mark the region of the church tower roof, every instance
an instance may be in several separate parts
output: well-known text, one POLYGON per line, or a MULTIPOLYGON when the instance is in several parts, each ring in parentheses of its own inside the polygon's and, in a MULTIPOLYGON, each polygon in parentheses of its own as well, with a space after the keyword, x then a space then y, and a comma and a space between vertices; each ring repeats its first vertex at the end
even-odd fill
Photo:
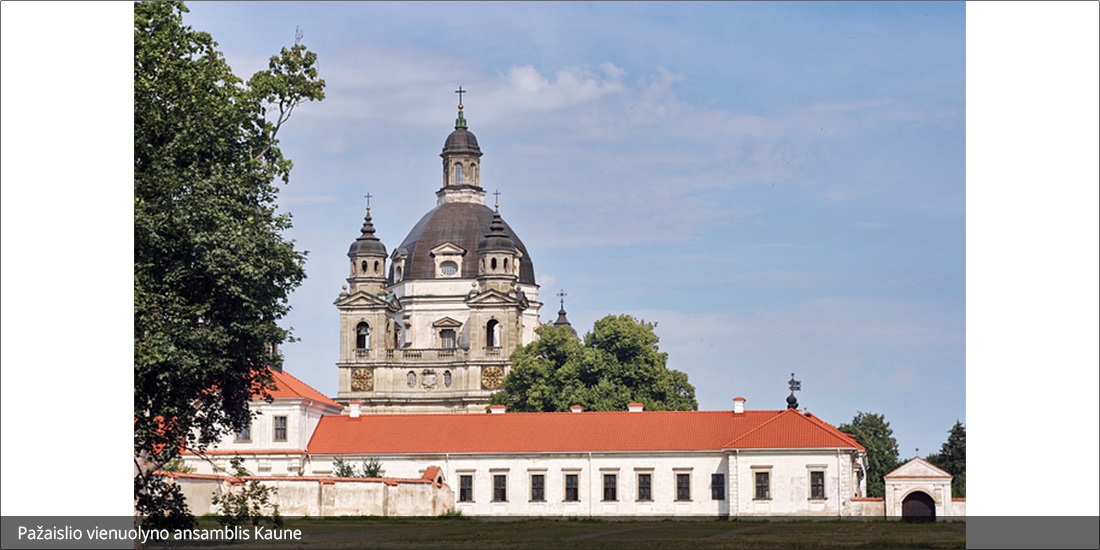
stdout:
POLYGON ((385 246, 375 234, 371 213, 371 208, 368 204, 360 236, 353 242, 347 255, 351 256, 359 254, 372 254, 384 256, 387 254, 385 246))
POLYGON ((570 332, 575 336, 577 335, 576 330, 571 325, 571 324, 567 318, 566 311, 564 307, 564 297, 567 294, 563 291, 559 291, 558 295, 560 300, 560 307, 557 318, 553 324, 556 327, 567 327, 570 332))

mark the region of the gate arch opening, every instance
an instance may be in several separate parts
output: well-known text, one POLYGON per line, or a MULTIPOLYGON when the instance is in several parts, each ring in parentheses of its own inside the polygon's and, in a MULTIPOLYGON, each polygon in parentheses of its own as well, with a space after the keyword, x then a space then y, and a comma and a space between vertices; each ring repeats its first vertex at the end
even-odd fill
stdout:
POLYGON ((935 521, 936 517, 935 503, 933 497, 922 491, 914 491, 905 497, 902 502, 902 516, 904 521, 909 522, 930 522, 935 521))

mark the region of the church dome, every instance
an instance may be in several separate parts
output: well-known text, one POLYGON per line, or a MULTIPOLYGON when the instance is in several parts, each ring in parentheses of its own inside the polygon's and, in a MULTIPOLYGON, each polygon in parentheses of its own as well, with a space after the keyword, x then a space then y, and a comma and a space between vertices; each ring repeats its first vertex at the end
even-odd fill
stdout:
MULTIPOLYGON (((444 243, 451 243, 465 250, 466 260, 462 262, 460 278, 477 278, 477 265, 476 254, 483 238, 494 233, 494 210, 483 204, 464 202, 448 202, 440 205, 427 213, 414 227, 398 248, 408 254, 402 279, 435 279, 435 264, 431 251, 444 243)), ((533 264, 523 243, 505 221, 499 219, 501 236, 522 253, 518 283, 535 284, 533 264)))
POLYGON ((441 156, 453 154, 472 154, 479 157, 483 154, 480 149, 475 135, 464 127, 457 127, 454 131, 450 133, 445 142, 441 156))
POLYGON ((351 257, 364 254, 385 256, 387 252, 385 247, 377 237, 375 231, 369 209, 368 210, 361 231, 361 235, 351 245, 347 256, 351 257))
POLYGON ((517 250, 513 241, 504 231, 503 221, 498 212, 494 212, 489 232, 480 241, 477 248, 478 252, 503 250, 504 251, 513 251, 517 250))

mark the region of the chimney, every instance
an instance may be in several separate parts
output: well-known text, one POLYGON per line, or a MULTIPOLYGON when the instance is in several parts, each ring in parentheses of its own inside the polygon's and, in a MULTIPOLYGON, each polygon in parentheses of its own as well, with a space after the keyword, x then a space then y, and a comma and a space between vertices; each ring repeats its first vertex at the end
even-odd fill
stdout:
POLYGON ((349 403, 350 410, 349 411, 349 418, 359 418, 361 413, 361 402, 357 400, 354 400, 349 403))
POLYGON ((505 405, 490 405, 490 414, 501 414, 505 413, 507 409, 505 405))
POLYGON ((640 412, 644 411, 644 404, 637 402, 632 402, 628 404, 628 412, 640 412))
POLYGON ((742 397, 735 397, 733 400, 734 404, 734 408, 733 410, 734 414, 743 414, 745 410, 744 405, 746 400, 742 397))
POLYGON ((572 405, 569 410, 573 413, 580 413, 584 411, 584 408, 580 405, 572 405))

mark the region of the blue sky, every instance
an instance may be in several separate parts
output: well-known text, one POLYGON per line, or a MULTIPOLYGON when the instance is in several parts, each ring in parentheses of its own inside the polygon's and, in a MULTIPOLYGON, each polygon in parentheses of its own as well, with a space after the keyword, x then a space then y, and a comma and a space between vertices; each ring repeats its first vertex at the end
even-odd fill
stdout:
MULTIPOLYGON (((440 180, 439 153, 454 118, 454 88, 465 86, 468 119, 485 152, 483 183, 501 194, 501 212, 527 243, 546 297, 566 289, 571 320, 583 330, 604 314, 626 312, 654 322, 671 366, 688 372, 703 408, 728 408, 733 395, 745 396, 751 409, 781 407, 792 370, 802 381, 801 404, 836 424, 862 410, 885 413, 905 455, 937 449, 956 418, 968 425, 968 508, 973 515, 1011 514, 1020 499, 1041 503, 1040 514, 1096 514, 1097 455, 1100 342, 1100 19, 1096 2, 976 2, 961 4, 881 3, 430 3, 194 3, 186 22, 213 34, 240 76, 256 70, 301 27, 328 83, 326 102, 303 106, 282 133, 284 150, 297 164, 280 202, 296 219, 292 235, 309 254, 306 284, 293 295, 291 324, 302 341, 284 347, 289 368, 328 394, 335 390, 336 311, 332 304, 345 275, 345 254, 361 223, 364 191, 373 193, 378 232, 391 250, 432 203, 440 180), (1040 443, 1074 463, 1076 483, 1049 484, 1049 469, 1020 469, 1004 452, 1021 442, 1040 443)), ((3 515, 131 514, 132 376, 132 6, 126 2, 82 3, 2 2, 2 65, 2 361, 3 515), (25 473, 29 448, 37 472, 89 470, 80 492, 25 473)), ((548 298, 544 321, 557 310, 548 298)))
POLYGON ((750 408, 782 408, 791 372, 803 382, 800 404, 834 423, 847 422, 860 410, 886 414, 905 456, 937 450, 955 419, 965 421, 965 19, 963 4, 605 3, 279 3, 191 3, 187 23, 212 34, 239 75, 251 74, 301 29, 327 83, 326 101, 302 106, 281 133, 283 149, 296 166, 279 204, 294 215, 293 239, 309 253, 306 283, 294 294, 287 324, 302 341, 284 347, 287 368, 329 395, 336 391, 337 312, 332 304, 346 276, 346 251, 361 225, 364 193, 370 191, 377 232, 391 251, 434 202, 441 171, 438 154, 454 122, 457 86, 465 87, 466 116, 484 151, 482 184, 501 193, 501 212, 531 251, 544 302, 543 321, 553 321, 558 290, 565 290, 570 319, 582 333, 602 315, 624 312, 655 323, 671 367, 688 372, 702 409, 729 408, 733 396, 746 396, 750 408))

